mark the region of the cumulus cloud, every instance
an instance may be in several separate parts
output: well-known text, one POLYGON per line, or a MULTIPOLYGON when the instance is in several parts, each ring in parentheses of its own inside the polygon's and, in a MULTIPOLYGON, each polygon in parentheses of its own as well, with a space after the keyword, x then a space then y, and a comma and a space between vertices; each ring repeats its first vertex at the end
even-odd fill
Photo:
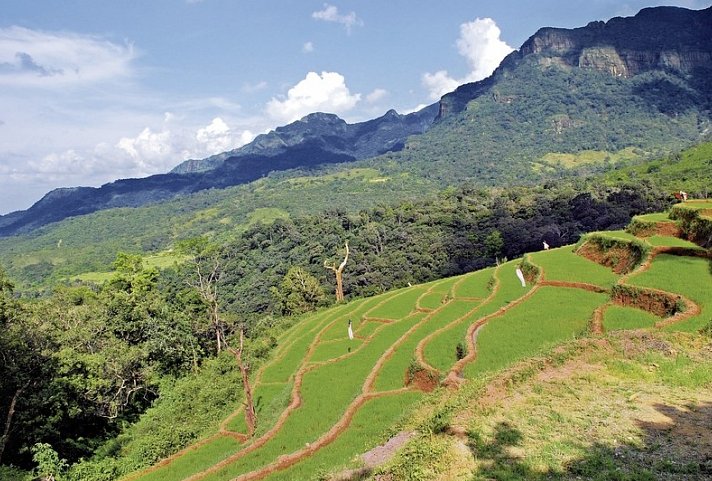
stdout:
POLYGON ((354 26, 363 26, 363 21, 357 17, 356 13, 352 11, 347 14, 341 14, 336 6, 325 4, 323 10, 313 12, 311 17, 317 20, 342 24, 346 29, 347 33, 350 34, 354 26))
POLYGON ((303 44, 302 51, 305 53, 310 53, 314 51, 314 46, 312 42, 310 41, 307 42, 303 44))
POLYGON ((380 88, 376 88, 378 89, 375 89, 365 97, 368 103, 374 103, 379 101, 386 97, 388 95, 388 91, 384 89, 380 88))
POLYGON ((25 87, 64 88, 75 85, 82 85, 128 77, 133 73, 132 62, 138 55, 131 44, 117 44, 99 37, 65 32, 48 32, 33 30, 17 26, 12 26, 7 28, 0 28, 0 85, 25 87))
POLYGON ((140 177, 168 171, 182 161, 191 158, 202 158, 236 148, 253 140, 255 136, 250 130, 235 131, 220 117, 214 118, 208 125, 194 129, 177 128, 171 125, 176 116, 171 113, 165 113, 165 123, 159 129, 145 128, 134 137, 122 137, 115 144, 99 143, 92 149, 81 150, 73 149, 48 154, 36 160, 30 160, 23 171, 13 171, 12 175, 30 177, 41 174, 45 180, 52 180, 61 183, 98 183, 128 177, 140 177))
POLYGON ((335 72, 322 72, 321 75, 310 71, 307 76, 288 91, 286 98, 273 98, 267 103, 266 110, 269 116, 275 120, 285 122, 295 121, 309 113, 320 111, 339 114, 350 110, 361 100, 361 94, 351 94, 346 84, 343 76, 335 72))
POLYGON ((465 58, 469 68, 469 72, 465 77, 458 79, 451 77, 446 70, 441 70, 434 73, 427 73, 423 75, 423 83, 430 93, 430 98, 434 100, 455 89, 459 85, 484 79, 492 73, 506 55, 515 50, 500 39, 501 31, 492 18, 478 18, 473 21, 465 23, 460 26, 460 35, 456 43, 459 54, 465 58))

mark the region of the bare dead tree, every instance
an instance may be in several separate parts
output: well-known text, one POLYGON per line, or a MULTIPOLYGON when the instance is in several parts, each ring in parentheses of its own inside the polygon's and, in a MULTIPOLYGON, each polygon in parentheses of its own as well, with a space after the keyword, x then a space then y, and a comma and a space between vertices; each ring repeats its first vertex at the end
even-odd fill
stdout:
POLYGON ((343 271, 346 265, 349 255, 349 251, 348 240, 345 243, 345 255, 344 259, 341 264, 337 267, 335 263, 330 264, 325 259, 324 263, 324 267, 334 272, 336 279, 336 289, 335 293, 337 302, 344 300, 343 287, 343 271))
POLYGON ((254 434, 257 424, 257 418, 253 398, 252 390, 249 378, 249 365, 245 363, 242 356, 244 344, 244 328, 240 328, 239 347, 237 349, 225 344, 227 348, 235 357, 242 376, 243 385, 243 389, 245 396, 245 400, 244 404, 245 408, 245 418, 248 429, 248 436, 252 436, 254 434))
POLYGON ((194 251, 192 261, 191 261, 195 275, 189 278, 187 282, 190 286, 196 289, 201 299, 207 307, 208 316, 211 328, 214 332, 218 354, 222 351, 225 341, 223 329, 223 325, 220 318, 219 305, 218 285, 223 271, 222 260, 219 252, 215 246, 196 244, 195 246, 190 246, 194 251))

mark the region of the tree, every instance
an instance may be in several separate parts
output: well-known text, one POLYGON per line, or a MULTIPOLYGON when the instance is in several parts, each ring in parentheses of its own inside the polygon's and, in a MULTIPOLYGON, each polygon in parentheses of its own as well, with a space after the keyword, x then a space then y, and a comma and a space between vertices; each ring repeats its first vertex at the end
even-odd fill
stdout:
POLYGON ((344 297, 343 288, 343 279, 342 277, 344 269, 348 260, 349 255, 349 251, 348 240, 345 243, 345 255, 344 259, 341 264, 337 268, 335 263, 330 264, 325 259, 324 263, 324 267, 334 272, 336 279, 336 289, 335 293, 337 302, 343 301, 344 297))
POLYGON ((504 241, 501 232, 498 230, 493 230, 485 239, 484 243, 486 251, 488 256, 493 257, 498 257, 501 253, 504 246, 504 241))
POLYGON ((311 311, 324 302, 326 297, 322 288, 317 279, 302 268, 297 266, 292 266, 285 276, 279 288, 273 287, 271 292, 276 299, 279 311, 284 315, 293 315, 311 311))
POLYGON ((241 373, 243 384, 243 389, 245 397, 245 417, 248 428, 248 436, 252 436, 254 433, 256 428, 257 422, 256 412, 253 399, 252 390, 249 378, 249 366, 243 358, 244 340, 244 327, 240 329, 239 338, 239 348, 232 348, 231 346, 227 345, 228 350, 234 355, 241 373))
POLYGON ((187 264, 192 271, 192 275, 188 276, 187 284, 194 288, 205 305, 211 327, 215 337, 217 354, 221 353, 225 340, 225 324, 220 316, 219 285, 223 272, 223 261, 221 252, 218 246, 209 242, 207 238, 201 237, 186 240, 179 242, 177 248, 178 252, 188 256, 187 264))
POLYGON ((249 375, 249 366, 243 358, 244 346, 244 327, 241 327, 239 334, 239 348, 233 348, 228 344, 224 330, 225 323, 221 320, 219 298, 219 284, 223 271, 223 261, 221 251, 217 245, 209 243, 206 238, 197 238, 180 242, 178 248, 179 252, 192 256, 190 261, 193 271, 193 278, 187 282, 195 288, 206 306, 208 315, 216 336, 217 348, 217 354, 221 352, 223 346, 229 350, 235 357, 242 376, 245 399, 245 411, 249 434, 253 435, 257 422, 249 375))
POLYGON ((51 445, 47 443, 36 443, 32 448, 33 460, 37 465, 35 472, 41 481, 55 481, 57 476, 67 469, 67 461, 60 458, 57 452, 53 449, 51 445))

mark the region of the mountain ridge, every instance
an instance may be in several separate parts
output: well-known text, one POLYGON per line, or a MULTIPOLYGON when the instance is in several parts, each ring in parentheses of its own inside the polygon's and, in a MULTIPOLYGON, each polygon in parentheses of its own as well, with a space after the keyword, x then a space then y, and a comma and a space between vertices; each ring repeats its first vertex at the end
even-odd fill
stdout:
POLYGON ((330 114, 317 113, 258 137, 249 145, 205 159, 186 162, 169 173, 141 179, 124 179, 96 188, 61 189, 48 195, 27 210, 0 216, 0 237, 24 233, 51 222, 112 207, 134 207, 159 202, 211 188, 222 188, 256 180, 271 172, 364 160, 388 176, 406 173, 443 185, 472 181, 485 185, 542 180, 567 174, 566 168, 560 168, 545 159, 546 153, 572 153, 591 150, 614 155, 628 147, 639 150, 638 158, 657 156, 695 144, 710 130, 712 101, 712 8, 696 11, 678 8, 658 7, 643 10, 635 16, 592 23, 575 29, 542 28, 502 62, 489 78, 461 86, 422 111, 403 116, 391 111, 378 119, 351 125, 330 114))
POLYGON ((403 116, 392 109, 379 118, 350 125, 334 114, 312 113, 302 119, 259 136, 251 143, 241 148, 204 159, 184 162, 168 173, 141 178, 120 179, 97 187, 74 187, 54 189, 26 210, 14 212, 0 217, 0 236, 9 236, 30 231, 47 224, 75 216, 88 214, 100 210, 119 207, 137 207, 212 188, 223 188, 256 180, 271 172, 299 168, 310 168, 318 165, 348 162, 403 148, 405 140, 409 135, 421 133, 429 128, 437 113, 437 103, 403 116))

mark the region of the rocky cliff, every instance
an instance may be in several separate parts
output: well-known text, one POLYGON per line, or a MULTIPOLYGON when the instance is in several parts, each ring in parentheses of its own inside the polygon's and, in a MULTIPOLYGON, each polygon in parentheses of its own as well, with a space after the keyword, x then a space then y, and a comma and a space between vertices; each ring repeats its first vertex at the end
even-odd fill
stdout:
POLYGON ((674 7, 645 8, 633 17, 615 17, 606 22, 596 21, 576 29, 542 28, 526 41, 519 49, 508 56, 490 78, 483 81, 464 85, 441 99, 439 116, 444 117, 462 111, 470 100, 488 91, 490 86, 496 83, 498 78, 511 74, 522 61, 536 62, 543 68, 553 67, 592 69, 605 72, 616 77, 627 78, 652 70, 663 70, 700 78, 708 76, 712 67, 712 7, 697 11, 674 7))

